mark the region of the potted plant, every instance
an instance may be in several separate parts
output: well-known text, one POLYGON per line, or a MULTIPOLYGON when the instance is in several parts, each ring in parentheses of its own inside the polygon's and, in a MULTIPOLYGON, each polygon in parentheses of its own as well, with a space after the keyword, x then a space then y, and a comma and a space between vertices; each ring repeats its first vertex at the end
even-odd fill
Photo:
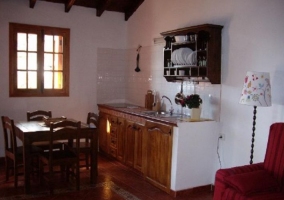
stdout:
POLYGON ((187 107, 191 109, 194 108, 199 108, 202 103, 202 100, 198 94, 190 94, 192 95, 188 95, 185 99, 184 102, 187 107))
POLYGON ((194 120, 200 120, 201 111, 201 107, 200 107, 202 103, 202 100, 198 94, 190 94, 192 95, 188 95, 184 100, 184 104, 190 109, 191 109, 191 119, 194 120))

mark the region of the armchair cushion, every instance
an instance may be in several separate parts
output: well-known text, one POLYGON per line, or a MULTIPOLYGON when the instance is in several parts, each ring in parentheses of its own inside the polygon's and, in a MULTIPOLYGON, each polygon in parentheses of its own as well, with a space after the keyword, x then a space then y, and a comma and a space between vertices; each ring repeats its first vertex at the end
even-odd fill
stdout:
POLYGON ((264 170, 256 170, 258 171, 254 171, 246 173, 233 175, 225 177, 224 179, 226 183, 235 189, 240 193, 246 195, 257 192, 264 191, 276 191, 279 189, 279 185, 276 179, 274 178, 264 170))

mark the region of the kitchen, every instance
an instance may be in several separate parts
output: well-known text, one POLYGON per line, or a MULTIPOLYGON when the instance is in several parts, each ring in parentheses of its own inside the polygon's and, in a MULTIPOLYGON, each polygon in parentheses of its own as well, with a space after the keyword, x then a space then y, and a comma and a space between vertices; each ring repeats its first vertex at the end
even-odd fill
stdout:
MULTIPOLYGON (((176 93, 180 91, 180 83, 167 82, 163 75, 162 51, 164 44, 154 44, 154 38, 159 38, 161 32, 207 23, 222 25, 222 51, 221 84, 200 83, 194 87, 191 83, 185 83, 184 94, 190 94, 195 91, 203 98, 202 117, 212 119, 220 123, 220 134, 225 134, 225 140, 220 143, 220 150, 222 167, 229 167, 248 163, 249 159, 252 117, 252 108, 243 106, 238 103, 245 73, 249 70, 270 72, 273 98, 272 107, 258 109, 257 122, 257 141, 255 145, 255 162, 263 160, 267 139, 268 128, 272 122, 284 120, 283 95, 280 91, 284 72, 284 59, 281 55, 284 38, 282 34, 283 30, 283 2, 279 0, 242 2, 221 0, 217 2, 201 1, 189 1, 181 0, 175 3, 169 0, 146 0, 126 23, 122 14, 114 12, 104 12, 100 18, 96 17, 95 10, 74 6, 69 13, 64 13, 62 5, 38 1, 34 9, 29 9, 27 1, 5 0, 1 2, 0 12, 1 36, 0 40, 1 64, 1 105, 0 110, 2 114, 13 116, 15 120, 24 119, 26 111, 37 107, 52 110, 55 116, 61 116, 62 114, 84 120, 86 114, 90 111, 98 111, 97 104, 106 103, 127 102, 137 105, 143 106, 147 90, 151 89, 159 92, 160 97, 165 94, 173 101, 176 93), (70 96, 58 98, 9 98, 8 67, 9 63, 8 26, 9 22, 44 25, 71 28, 71 53, 70 66, 71 76, 70 96), (136 51, 138 44, 142 46, 140 52, 140 72, 135 72, 136 64, 136 51), (78 108, 76 114, 70 111, 73 107, 78 108)), ((181 106, 174 105, 175 112, 181 111, 181 106)), ((214 164, 216 170, 220 166, 217 159, 214 164)), ((195 151, 196 156, 202 156, 201 152, 195 151)))

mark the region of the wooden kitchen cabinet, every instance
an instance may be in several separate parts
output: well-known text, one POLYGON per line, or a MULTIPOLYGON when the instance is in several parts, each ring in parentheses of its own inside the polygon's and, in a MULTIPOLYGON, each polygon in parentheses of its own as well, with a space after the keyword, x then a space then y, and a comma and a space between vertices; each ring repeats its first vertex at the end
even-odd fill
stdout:
POLYGON ((116 158, 121 161, 124 161, 124 131, 125 129, 124 124, 125 119, 110 115, 109 117, 110 125, 110 142, 109 146, 110 150, 110 155, 115 158, 116 158))
POLYGON ((125 140, 125 161, 126 165, 133 167, 137 170, 141 172, 142 171, 143 155, 143 138, 144 126, 137 123, 131 121, 127 121, 126 123, 125 140))
POLYGON ((125 120, 122 118, 118 118, 117 121, 117 159, 122 162, 124 162, 125 143, 125 120))
POLYGON ((194 191, 204 188, 209 188, 212 184, 212 178, 214 175, 213 169, 216 162, 215 150, 217 146, 217 139, 220 132, 220 124, 214 121, 208 120, 197 122, 182 122, 178 120, 174 123, 166 118, 151 117, 140 114, 146 110, 139 108, 136 109, 123 107, 119 103, 117 108, 112 105, 103 104, 99 104, 100 118, 99 136, 100 140, 100 150, 103 149, 109 156, 113 156, 122 163, 132 168, 141 175, 151 184, 175 197, 180 194, 194 191), (195 152, 199 152, 201 156, 196 156, 195 152))
POLYGON ((221 33, 223 26, 210 24, 201 25, 184 28, 163 32, 161 34, 166 41, 166 45, 163 50, 164 58, 163 62, 164 72, 164 76, 168 81, 187 80, 199 82, 210 82, 213 84, 221 84, 221 33), (181 36, 181 41, 176 41, 174 36, 181 36))
POLYGON ((169 193, 170 191, 171 168, 172 148, 172 134, 173 130, 172 126, 156 122, 146 121, 145 127, 146 131, 146 151, 145 176, 148 181, 157 187, 169 193))
POLYGON ((137 122, 110 114, 106 114, 100 111, 100 127, 99 136, 100 140, 99 144, 100 150, 115 158, 121 162, 133 168, 142 173, 143 169, 143 162, 145 159, 144 149, 145 149, 144 125, 137 122))
POLYGON ((109 152, 108 144, 109 126, 108 119, 108 115, 102 112, 100 112, 99 115, 99 149, 100 151, 108 154, 109 152))

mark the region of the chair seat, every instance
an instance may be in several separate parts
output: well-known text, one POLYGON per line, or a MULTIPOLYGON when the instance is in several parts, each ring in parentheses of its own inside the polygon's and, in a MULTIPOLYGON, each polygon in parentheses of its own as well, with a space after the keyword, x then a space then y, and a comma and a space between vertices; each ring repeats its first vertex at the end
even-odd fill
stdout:
MULTIPOLYGON (((47 141, 42 141, 40 142, 34 142, 33 145, 38 147, 42 149, 43 150, 49 150, 49 142, 47 141)), ((54 141, 53 148, 54 149, 62 149, 63 143, 59 141, 54 141)))
MULTIPOLYGON (((16 155, 21 161, 23 158, 23 146, 18 146, 17 149, 17 155, 16 155)), ((32 145, 31 154, 37 154, 43 151, 42 150, 42 149, 36 146, 32 145)), ((9 153, 14 154, 13 151, 13 149, 11 148, 9 148, 5 151, 8 153, 11 152, 9 153)))
MULTIPOLYGON (((54 164, 59 160, 61 164, 65 162, 63 161, 64 159, 67 163, 71 158, 71 160, 76 159, 77 159, 77 155, 72 151, 68 150, 63 150, 59 151, 53 151, 52 154, 53 158, 53 162, 54 164)), ((47 163, 49 159, 49 152, 43 152, 40 156, 41 160, 45 163, 47 163)))

